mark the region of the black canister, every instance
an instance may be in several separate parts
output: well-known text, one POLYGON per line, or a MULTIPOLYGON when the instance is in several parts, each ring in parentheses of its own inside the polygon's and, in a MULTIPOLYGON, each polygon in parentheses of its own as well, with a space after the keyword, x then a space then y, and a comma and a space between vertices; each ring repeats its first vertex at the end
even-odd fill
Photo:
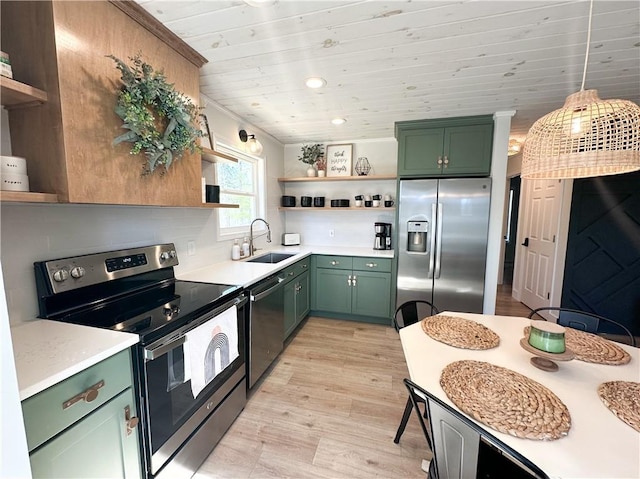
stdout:
POLYGON ((281 206, 284 207, 295 207, 296 205, 296 197, 294 196, 282 196, 281 201, 281 206))
POLYGON ((312 205, 312 197, 308 196, 302 196, 301 199, 301 206, 304 207, 311 207, 312 205))
POLYGON ((324 207, 325 205, 325 197, 314 197, 313 199, 313 203, 314 207, 324 207))

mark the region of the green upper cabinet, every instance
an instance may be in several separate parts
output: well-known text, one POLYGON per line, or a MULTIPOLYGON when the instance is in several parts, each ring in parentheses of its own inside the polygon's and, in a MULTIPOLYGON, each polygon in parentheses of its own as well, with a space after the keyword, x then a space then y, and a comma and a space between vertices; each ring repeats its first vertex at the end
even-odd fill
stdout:
POLYGON ((398 143, 398 177, 451 176, 486 176, 490 175, 493 131, 493 116, 478 116, 474 117, 396 122, 396 136, 398 143))

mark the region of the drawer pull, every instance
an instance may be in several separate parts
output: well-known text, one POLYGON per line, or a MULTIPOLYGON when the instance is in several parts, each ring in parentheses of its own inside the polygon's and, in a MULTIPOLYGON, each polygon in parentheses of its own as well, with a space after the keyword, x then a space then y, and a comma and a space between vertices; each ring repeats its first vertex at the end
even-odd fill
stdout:
POLYGON ((333 266, 339 265, 339 261, 333 260, 332 260, 330 264, 333 266))
POLYGON ((128 405, 124 408, 125 413, 126 427, 126 432, 128 437, 131 433, 132 433, 134 428, 138 425, 139 421, 139 417, 131 417, 131 413, 130 408, 128 405))
POLYGON ((349 275, 348 278, 348 286, 351 286, 352 284, 352 275, 349 275))
POLYGON ((370 268, 374 268, 378 266, 377 263, 366 263, 366 266, 370 268))
POLYGON ((353 275, 352 280, 352 286, 356 286, 357 282, 357 276, 355 275, 353 275))
POLYGON ((305 264, 301 265, 302 268, 305 269, 308 267, 308 264, 305 264))
POLYGON ((68 408, 80 401, 91 402, 97 398, 99 393, 99 389, 103 387, 105 383, 103 379, 83 392, 64 402, 62 406, 63 410, 68 408))

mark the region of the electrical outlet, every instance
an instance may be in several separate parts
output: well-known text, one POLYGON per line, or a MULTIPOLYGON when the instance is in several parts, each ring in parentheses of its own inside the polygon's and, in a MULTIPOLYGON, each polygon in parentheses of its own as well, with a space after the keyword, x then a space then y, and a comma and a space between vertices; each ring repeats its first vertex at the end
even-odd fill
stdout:
POLYGON ((195 241, 188 241, 187 245, 188 249, 188 256, 194 256, 196 252, 196 250, 195 241))
POLYGON ((333 239, 334 235, 334 229, 330 229, 329 232, 329 237, 332 237, 333 239))

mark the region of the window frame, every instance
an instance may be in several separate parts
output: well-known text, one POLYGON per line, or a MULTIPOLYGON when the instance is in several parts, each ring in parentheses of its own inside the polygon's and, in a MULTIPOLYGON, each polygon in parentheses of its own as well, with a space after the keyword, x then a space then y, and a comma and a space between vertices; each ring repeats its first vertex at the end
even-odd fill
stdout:
MULTIPOLYGON (((226 190, 220 184, 220 195, 227 192, 241 196, 251 196, 255 198, 256 206, 256 217, 265 218, 266 208, 266 185, 265 158, 255 156, 234 148, 230 146, 216 141, 215 150, 232 156, 240 161, 245 161, 253 164, 254 183, 254 191, 250 194, 240 193, 236 191, 226 190)), ((232 227, 223 227, 221 224, 221 213, 224 209, 216 209, 217 239, 222 241, 240 238, 249 235, 250 223, 245 225, 232 227)), ((254 233, 266 231, 265 223, 259 222, 254 227, 254 233)), ((228 160, 219 160, 215 164, 215 173, 216 183, 218 184, 219 174, 218 165, 228 160)))

